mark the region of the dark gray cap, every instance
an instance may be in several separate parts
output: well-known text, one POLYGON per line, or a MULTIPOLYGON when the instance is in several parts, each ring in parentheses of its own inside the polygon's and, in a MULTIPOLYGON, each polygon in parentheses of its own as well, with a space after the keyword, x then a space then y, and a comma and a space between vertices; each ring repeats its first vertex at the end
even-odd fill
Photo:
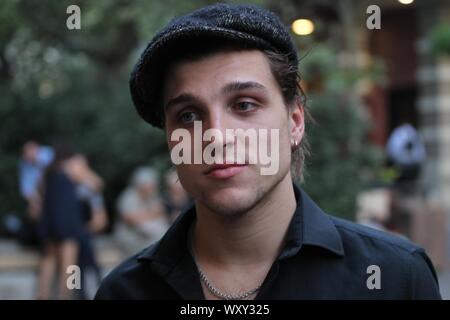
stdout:
POLYGON ((187 47, 196 40, 209 39, 224 39, 250 48, 269 49, 286 55, 293 66, 298 66, 297 52, 287 29, 277 16, 273 13, 261 7, 250 5, 214 4, 194 11, 184 16, 174 18, 171 22, 158 33, 154 37, 141 55, 131 74, 130 81, 131 94, 135 107, 142 118, 154 126, 163 127, 164 115, 161 106, 162 85, 163 85, 165 69, 170 62, 169 55, 173 58, 174 54, 183 57, 183 47, 187 47))

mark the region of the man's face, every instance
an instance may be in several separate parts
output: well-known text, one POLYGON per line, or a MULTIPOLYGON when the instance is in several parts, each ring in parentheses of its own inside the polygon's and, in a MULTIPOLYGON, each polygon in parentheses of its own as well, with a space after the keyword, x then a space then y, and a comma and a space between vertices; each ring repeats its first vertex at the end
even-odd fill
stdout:
MULTIPOLYGON (((262 52, 257 50, 246 50, 244 51, 230 51, 213 54, 198 60, 179 63, 170 69, 166 78, 164 94, 165 124, 168 143, 170 151, 179 141, 171 141, 171 135, 174 130, 182 128, 189 131, 194 141, 194 121, 201 121, 203 131, 213 128, 221 131, 225 137, 225 129, 256 129, 265 129, 269 132, 267 146, 268 150, 279 153, 279 166, 274 175, 261 175, 261 162, 212 171, 213 165, 203 164, 179 164, 177 168, 180 181, 188 193, 198 202, 215 212, 226 215, 244 213, 253 207, 282 180, 290 177, 291 145, 294 140, 300 142, 303 124, 303 110, 297 106, 293 112, 288 112, 279 87, 271 72, 268 60, 262 52), (275 144, 278 150, 270 150, 271 129, 279 129, 279 141, 275 144)), ((237 140, 226 140, 221 145, 225 153, 230 144, 235 144, 237 140)), ((212 142, 207 141, 202 144, 203 148, 212 142)), ((191 146, 192 154, 194 149, 192 141, 191 146)))
POLYGON ((30 141, 25 144, 23 148, 23 158, 27 161, 31 163, 34 163, 37 159, 38 154, 39 150, 39 146, 37 143, 30 141))
POLYGON ((148 182, 142 182, 137 185, 137 189, 142 198, 147 198, 151 196, 154 192, 156 188, 156 187, 155 183, 151 181, 146 181, 148 182))

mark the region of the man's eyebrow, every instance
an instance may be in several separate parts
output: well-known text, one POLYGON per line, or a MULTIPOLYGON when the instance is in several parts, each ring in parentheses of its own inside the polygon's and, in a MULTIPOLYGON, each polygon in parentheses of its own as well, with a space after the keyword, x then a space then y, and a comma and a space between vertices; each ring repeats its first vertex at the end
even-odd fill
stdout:
POLYGON ((164 105, 164 109, 167 110, 177 104, 190 102, 199 100, 193 95, 188 93, 183 93, 170 100, 164 105))
POLYGON ((230 83, 226 85, 221 89, 221 93, 223 94, 227 94, 231 93, 248 89, 256 89, 264 91, 267 91, 266 87, 263 85, 257 82, 252 81, 242 82, 236 81, 230 83))

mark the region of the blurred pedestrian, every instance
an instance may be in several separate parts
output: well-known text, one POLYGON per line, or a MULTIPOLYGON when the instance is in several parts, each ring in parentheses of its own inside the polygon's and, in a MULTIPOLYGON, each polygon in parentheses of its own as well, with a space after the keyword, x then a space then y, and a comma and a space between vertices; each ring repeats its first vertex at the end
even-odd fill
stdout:
POLYGON ((81 154, 77 154, 72 158, 67 167, 69 176, 76 184, 76 192, 78 197, 81 202, 82 208, 81 212, 85 230, 82 234, 79 244, 79 264, 81 272, 81 288, 79 292, 79 298, 84 299, 88 298, 86 290, 87 285, 86 274, 92 271, 98 286, 101 280, 101 269, 96 258, 92 242, 94 236, 105 229, 108 223, 108 218, 102 194, 104 183, 100 176, 90 167, 87 158, 81 154))
POLYGON ((85 207, 83 211, 83 218, 87 223, 88 230, 92 233, 100 232, 106 227, 108 220, 103 198, 102 193, 104 186, 103 179, 90 167, 86 156, 77 153, 70 162, 68 168, 68 173, 72 179, 77 183, 77 193, 81 201, 84 203, 85 207))
POLYGON ((58 279, 58 298, 63 299, 73 298, 71 290, 67 286, 67 267, 78 264, 79 243, 85 232, 82 216, 82 207, 76 191, 76 184, 69 175, 71 161, 76 154, 68 144, 60 143, 53 148, 55 153, 53 161, 45 172, 42 183, 42 196, 43 200, 42 207, 38 221, 38 234, 41 240, 42 250, 39 272, 37 299, 49 299, 51 295, 53 279, 55 273, 58 279))
POLYGON ((397 179, 398 183, 403 184, 401 183, 410 184, 416 182, 419 176, 421 168, 426 156, 425 147, 421 137, 417 130, 410 124, 404 121, 401 125, 394 129, 387 142, 386 151, 388 159, 388 163, 392 165, 399 170, 399 175, 397 179))
POLYGON ((54 156, 54 152, 51 147, 38 144, 36 141, 30 140, 25 143, 22 150, 22 155, 19 166, 19 177, 20 193, 27 203, 27 212, 31 218, 36 219, 38 215, 38 212, 41 206, 41 200, 38 191, 38 185, 46 168, 53 160, 54 156))
POLYGON ((158 191, 158 175, 156 171, 149 167, 140 167, 134 173, 131 180, 131 184, 120 196, 118 202, 118 210, 123 220, 126 224, 145 236, 147 244, 159 240, 168 229, 169 224, 164 212, 164 206, 158 191))

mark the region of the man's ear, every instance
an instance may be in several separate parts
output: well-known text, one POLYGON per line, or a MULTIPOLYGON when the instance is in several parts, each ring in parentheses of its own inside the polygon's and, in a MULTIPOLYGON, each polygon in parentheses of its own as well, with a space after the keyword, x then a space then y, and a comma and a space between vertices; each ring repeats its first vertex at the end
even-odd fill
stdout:
POLYGON ((292 106, 290 108, 289 117, 289 121, 291 144, 292 147, 299 145, 303 137, 305 129, 304 116, 304 107, 300 100, 301 99, 296 99, 292 106))

